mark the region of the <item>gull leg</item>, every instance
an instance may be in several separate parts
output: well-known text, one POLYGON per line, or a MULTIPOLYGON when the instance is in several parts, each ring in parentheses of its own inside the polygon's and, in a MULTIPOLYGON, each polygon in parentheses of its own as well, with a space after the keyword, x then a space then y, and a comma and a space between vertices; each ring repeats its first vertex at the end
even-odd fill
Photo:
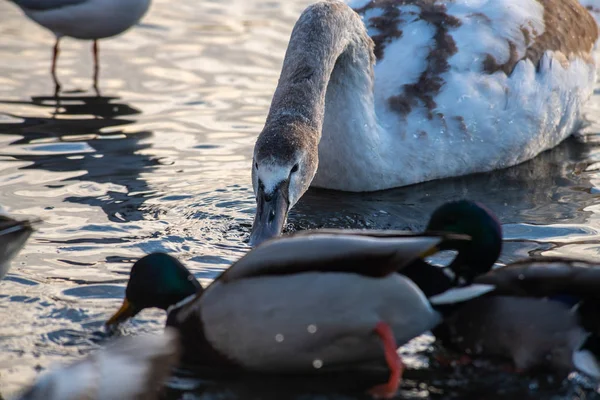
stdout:
POLYGON ((92 49, 93 53, 94 63, 93 87, 95 91, 97 96, 100 96, 99 85, 98 87, 99 69, 99 59, 98 40, 94 40, 92 49))
POLYGON ((59 94, 61 87, 60 83, 58 80, 56 72, 57 66, 58 57, 60 52, 59 46, 60 38, 58 37, 57 36, 56 41, 53 50, 53 55, 51 69, 51 73, 55 87, 55 96, 56 98, 59 94))

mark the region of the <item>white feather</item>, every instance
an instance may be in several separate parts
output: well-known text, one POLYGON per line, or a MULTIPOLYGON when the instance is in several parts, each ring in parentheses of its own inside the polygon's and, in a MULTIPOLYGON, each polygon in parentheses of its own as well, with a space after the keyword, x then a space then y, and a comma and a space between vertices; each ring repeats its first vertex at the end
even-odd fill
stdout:
MULTIPOLYGON (((592 93, 596 76, 596 66, 579 59, 572 60, 565 69, 557 60, 565 57, 546 51, 537 69, 529 59, 521 60, 509 77, 502 71, 491 74, 482 72, 483 62, 489 53, 500 63, 507 61, 510 54, 509 41, 515 44, 515 50, 521 57, 525 52, 525 41, 522 29, 526 29, 531 39, 545 32, 542 4, 536 0, 457 0, 446 3, 448 14, 460 20, 461 25, 448 31, 457 46, 457 53, 449 58, 449 70, 441 74, 444 84, 435 97, 434 117, 430 119, 423 104, 416 106, 404 117, 389 107, 389 97, 403 94, 402 85, 416 83, 425 67, 432 46, 434 27, 427 22, 410 15, 409 8, 420 12, 418 5, 398 6, 403 14, 397 28, 403 35, 387 39, 382 57, 374 67, 374 88, 364 82, 370 78, 365 72, 347 67, 342 83, 332 80, 328 86, 323 136, 319 146, 319 168, 313 182, 314 186, 349 191, 373 191, 436 179, 504 168, 523 162, 555 146, 576 130, 581 119, 582 107, 592 93)), ((368 23, 381 9, 369 10, 364 17, 370 36, 380 33, 368 23)), ((364 0, 356 0, 351 6, 365 6, 364 0)))
POLYGON ((590 351, 586 350, 580 350, 573 353, 573 363, 576 369, 594 378, 600 378, 600 366, 597 359, 595 357, 590 351))
POLYGON ((431 304, 436 305, 452 304, 461 302, 479 297, 494 290, 496 286, 484 284, 473 284, 465 287, 453 288, 441 294, 430 297, 429 300, 431 304))
POLYGON ((388 323, 393 329, 398 346, 434 327, 440 320, 439 314, 433 310, 425 297, 412 281, 398 274, 393 274, 384 278, 369 278, 355 274, 310 272, 288 276, 272 276, 244 279, 227 283, 216 282, 208 288, 197 304, 205 329, 206 337, 215 348, 247 368, 262 371, 314 371, 316 359, 325 368, 354 363, 385 360, 380 339, 374 333, 375 326, 380 322, 388 323))
POLYGON ((266 162, 262 163, 260 169, 256 171, 257 177, 265 186, 263 191, 268 194, 272 194, 277 185, 286 180, 290 175, 290 170, 289 166, 285 165, 281 165, 274 163, 270 163, 266 162))

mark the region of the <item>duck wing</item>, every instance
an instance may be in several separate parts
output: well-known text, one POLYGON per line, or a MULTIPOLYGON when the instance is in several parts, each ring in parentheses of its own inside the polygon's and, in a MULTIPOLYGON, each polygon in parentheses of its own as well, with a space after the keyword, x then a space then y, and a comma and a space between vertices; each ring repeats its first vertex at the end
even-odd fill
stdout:
POLYGON ((486 274, 476 278, 474 282, 494 285, 496 289, 495 293, 506 295, 543 297, 566 295, 582 298, 600 300, 600 265, 586 261, 563 258, 551 258, 537 257, 516 262, 493 270, 486 274))
POLYGON ((438 245, 447 241, 471 241, 470 237, 466 235, 435 233, 416 234, 399 231, 353 231, 328 229, 303 232, 271 240, 253 249, 218 277, 216 281, 226 282, 246 278, 269 275, 286 275, 312 271, 353 273, 371 277, 381 277, 397 271, 418 258, 435 251, 438 245))

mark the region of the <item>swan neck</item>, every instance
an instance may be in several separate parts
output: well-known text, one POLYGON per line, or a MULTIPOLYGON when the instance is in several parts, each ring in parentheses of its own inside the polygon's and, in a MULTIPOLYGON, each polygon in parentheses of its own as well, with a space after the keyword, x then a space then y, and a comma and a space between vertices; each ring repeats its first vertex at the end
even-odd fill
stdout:
POLYGON ((353 64, 354 68, 358 67, 372 78, 372 67, 374 60, 371 41, 359 16, 345 4, 338 1, 326 1, 309 6, 300 17, 293 29, 285 57, 279 82, 273 98, 266 125, 275 120, 290 119, 306 124, 320 135, 323 125, 327 90, 334 69, 346 69, 348 63, 353 64))

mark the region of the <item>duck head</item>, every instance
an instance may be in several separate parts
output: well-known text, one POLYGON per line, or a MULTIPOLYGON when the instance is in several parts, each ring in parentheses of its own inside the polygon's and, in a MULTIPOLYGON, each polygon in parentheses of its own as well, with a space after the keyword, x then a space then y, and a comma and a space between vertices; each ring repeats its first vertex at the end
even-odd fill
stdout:
POLYGON ((192 274, 176 259, 164 253, 153 253, 140 259, 133 265, 125 293, 125 298, 121 307, 106 323, 107 326, 117 325, 134 316, 145 308, 159 308, 165 310, 186 298, 202 291, 202 287, 192 274))
POLYGON ((454 261, 448 266, 454 273, 457 281, 462 278, 467 283, 471 283, 476 276, 488 272, 493 266, 500 254, 502 247, 502 229, 500 223, 493 213, 481 204, 466 200, 460 200, 446 203, 438 208, 432 215, 427 226, 426 231, 438 231, 469 235, 473 239, 469 242, 448 243, 445 248, 443 244, 439 250, 457 250, 458 254, 454 261))
POLYGON ((318 134, 317 130, 307 125, 292 121, 269 121, 255 144, 252 171, 253 188, 256 200, 256 213, 249 242, 253 247, 270 238, 278 236, 282 232, 289 211, 307 190, 311 183, 317 170, 318 162, 318 134))

